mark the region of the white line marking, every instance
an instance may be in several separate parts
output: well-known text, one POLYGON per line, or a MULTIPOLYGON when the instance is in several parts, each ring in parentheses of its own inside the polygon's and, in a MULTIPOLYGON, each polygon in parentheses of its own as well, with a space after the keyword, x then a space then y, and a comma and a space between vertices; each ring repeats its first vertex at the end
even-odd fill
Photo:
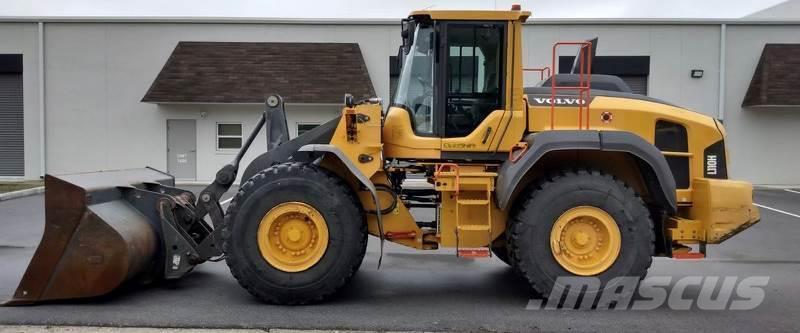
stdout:
POLYGON ((790 189, 784 189, 784 191, 791 192, 791 193, 800 194, 800 191, 798 191, 790 189))
POLYGON ((232 201, 233 200, 233 196, 232 198, 230 198, 221 202, 220 201, 220 205, 224 205, 232 201))
POLYGON ((760 204, 754 203, 755 206, 780 213, 788 215, 796 218, 800 218, 800 215, 795 214, 791 213, 781 210, 774 208, 773 208, 766 206, 760 204))

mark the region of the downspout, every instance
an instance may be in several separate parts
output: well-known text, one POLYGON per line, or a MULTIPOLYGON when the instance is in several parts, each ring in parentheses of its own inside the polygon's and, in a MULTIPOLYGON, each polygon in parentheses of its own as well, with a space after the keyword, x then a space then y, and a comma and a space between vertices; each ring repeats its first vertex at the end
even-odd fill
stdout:
POLYGON ((724 116, 726 93, 725 87, 726 77, 726 35, 727 25, 723 23, 720 26, 719 60, 719 78, 718 111, 717 118, 720 122, 724 122, 724 116))
POLYGON ((38 92, 39 114, 39 133, 40 155, 40 177, 44 177, 46 173, 46 142, 45 131, 46 127, 45 120, 45 95, 44 50, 44 22, 38 22, 38 92))

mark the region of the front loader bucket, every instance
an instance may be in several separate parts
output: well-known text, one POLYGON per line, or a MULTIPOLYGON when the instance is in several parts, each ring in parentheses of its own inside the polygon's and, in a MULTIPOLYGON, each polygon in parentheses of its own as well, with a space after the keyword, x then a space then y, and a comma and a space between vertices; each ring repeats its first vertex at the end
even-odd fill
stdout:
POLYGON ((4 305, 21 305, 47 301, 91 297, 107 294, 126 282, 136 279, 150 280, 156 277, 163 262, 161 255, 161 226, 155 205, 151 209, 135 201, 142 198, 140 189, 160 184, 172 186, 175 180, 170 175, 148 168, 57 176, 46 175, 45 180, 45 231, 40 243, 12 299, 4 305))

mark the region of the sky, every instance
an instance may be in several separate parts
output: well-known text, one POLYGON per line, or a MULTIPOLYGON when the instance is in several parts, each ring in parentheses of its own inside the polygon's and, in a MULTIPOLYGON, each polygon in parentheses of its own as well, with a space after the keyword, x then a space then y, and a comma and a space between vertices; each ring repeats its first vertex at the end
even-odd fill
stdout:
POLYGON ((100 17, 113 16, 136 17, 211 17, 315 19, 395 19, 407 16, 413 9, 507 9, 514 3, 521 3, 524 10, 531 10, 533 18, 554 19, 568 19, 573 18, 592 19, 635 18, 660 19, 690 18, 695 19, 737 19, 776 6, 780 8, 791 8, 791 12, 782 11, 781 16, 800 18, 800 5, 785 6, 789 3, 800 4, 800 0, 578 0, 561 1, 557 0, 520 0, 516 1, 494 0, 295 0, 288 1, 268 0, 1 0, 0 17, 42 17, 59 16, 100 17))

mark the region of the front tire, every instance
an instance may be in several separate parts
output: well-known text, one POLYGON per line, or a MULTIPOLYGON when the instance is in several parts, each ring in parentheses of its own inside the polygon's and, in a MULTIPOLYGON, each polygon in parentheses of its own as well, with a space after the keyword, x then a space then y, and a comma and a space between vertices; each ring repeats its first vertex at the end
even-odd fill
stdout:
POLYGON ((599 288, 588 288, 583 294, 596 294, 618 286, 609 283, 614 277, 630 277, 643 278, 651 264, 654 247, 654 231, 647 207, 631 188, 609 175, 591 169, 558 173, 536 184, 518 199, 510 224, 510 229, 507 240, 511 263, 539 294, 547 297, 556 286, 568 290, 569 286, 556 284, 559 277, 596 277, 600 280, 599 288))
POLYGON ((224 250, 230 270, 241 286, 253 295, 265 302, 275 304, 303 304, 320 302, 333 295, 350 281, 363 260, 367 242, 367 231, 363 212, 356 196, 343 180, 331 172, 313 165, 301 163, 286 163, 273 166, 256 174, 243 185, 228 208, 222 234, 224 250))

